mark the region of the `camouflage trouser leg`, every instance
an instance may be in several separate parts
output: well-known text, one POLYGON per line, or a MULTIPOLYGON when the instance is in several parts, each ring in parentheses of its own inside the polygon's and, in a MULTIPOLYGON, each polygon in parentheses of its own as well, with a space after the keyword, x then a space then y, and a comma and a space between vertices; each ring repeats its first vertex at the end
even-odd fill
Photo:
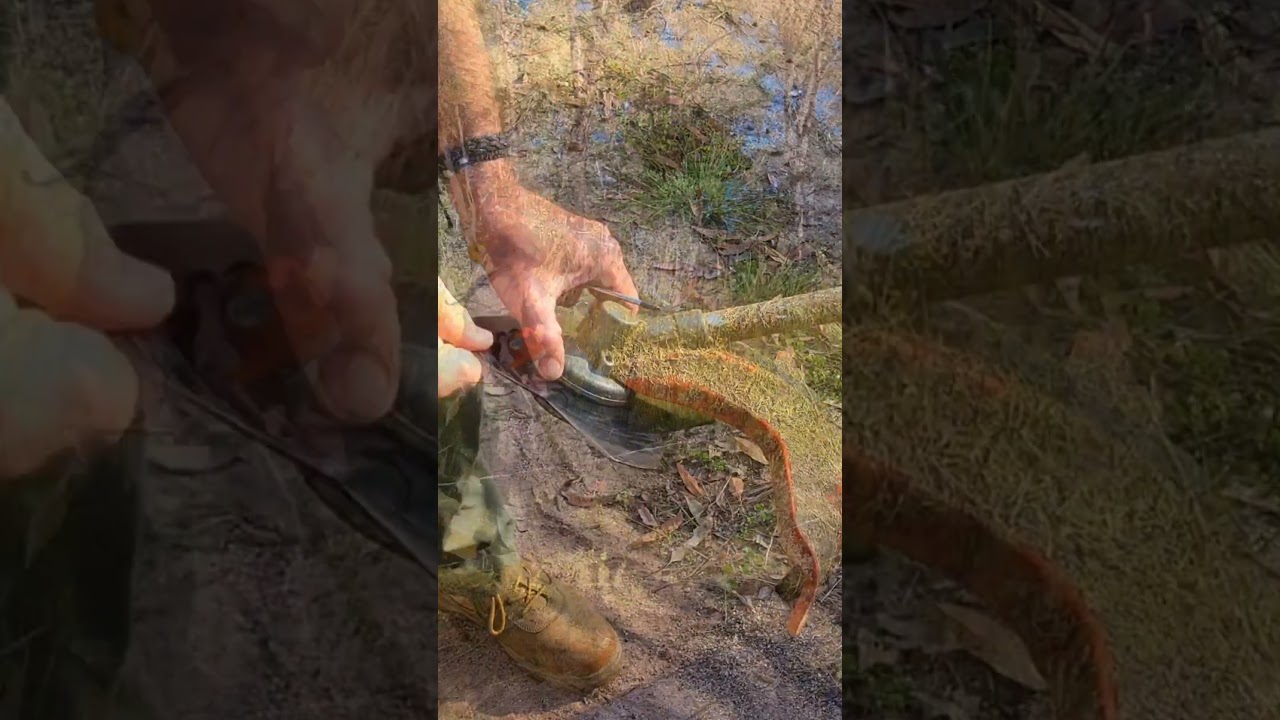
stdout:
POLYGON ((141 435, 133 431, 113 447, 84 460, 67 456, 26 477, 6 480, 0 491, 0 717, 15 720, 111 720, 147 717, 143 708, 121 685, 120 672, 129 643, 132 615, 133 566, 138 522, 137 484, 144 464, 141 435))
POLYGON ((515 547, 516 526, 506 507, 497 485, 487 472, 479 456, 483 398, 482 387, 476 387, 465 394, 441 400, 439 412, 440 443, 438 493, 438 521, 442 540, 441 587, 449 586, 449 576, 480 575, 496 578, 503 569, 517 565, 521 561, 515 547))

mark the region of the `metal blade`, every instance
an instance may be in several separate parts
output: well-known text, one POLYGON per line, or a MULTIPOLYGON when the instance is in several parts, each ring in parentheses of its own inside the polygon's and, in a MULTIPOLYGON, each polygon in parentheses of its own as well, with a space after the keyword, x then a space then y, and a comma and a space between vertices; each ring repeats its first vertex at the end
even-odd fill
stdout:
POLYGON ((629 296, 604 288, 596 286, 587 286, 587 290, 600 295, 604 295, 634 305, 641 308, 665 313, 669 312, 666 308, 638 298, 629 296))

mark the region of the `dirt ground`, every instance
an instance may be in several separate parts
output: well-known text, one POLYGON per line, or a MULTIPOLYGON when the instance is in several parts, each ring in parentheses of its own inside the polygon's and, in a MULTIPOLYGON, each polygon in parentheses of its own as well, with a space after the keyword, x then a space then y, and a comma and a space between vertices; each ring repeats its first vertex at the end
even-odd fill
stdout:
POLYGON ((589 508, 570 501, 584 486, 602 498, 667 496, 675 473, 628 469, 586 451, 580 438, 568 427, 548 417, 526 394, 506 388, 506 394, 490 396, 489 450, 519 528, 519 550, 587 594, 614 623, 625 645, 627 668, 618 680, 587 698, 556 691, 511 669, 505 655, 478 629, 445 616, 440 631, 441 718, 729 718, 839 717, 841 700, 838 673, 840 592, 834 588, 812 615, 807 631, 795 640, 784 629, 787 606, 769 587, 757 584, 757 595, 745 599, 718 582, 726 552, 713 537, 687 568, 669 563, 667 554, 631 547, 649 529, 622 505, 606 501, 589 508), (698 571, 709 564, 714 572, 698 571))

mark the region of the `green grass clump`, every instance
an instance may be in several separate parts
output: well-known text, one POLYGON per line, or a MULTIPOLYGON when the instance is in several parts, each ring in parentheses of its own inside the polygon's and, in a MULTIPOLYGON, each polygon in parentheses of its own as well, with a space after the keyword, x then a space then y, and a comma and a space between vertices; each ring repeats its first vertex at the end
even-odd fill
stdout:
POLYGON ((842 679, 844 699, 852 704, 854 717, 879 716, 904 713, 912 709, 914 685, 899 669, 886 665, 876 665, 866 669, 859 668, 856 650, 845 648, 843 655, 842 679))
POLYGON ((783 209, 782 198, 762 191, 748 178, 753 163, 743 152, 742 143, 720 123, 703 111, 695 109, 664 108, 627 122, 625 129, 627 146, 638 156, 643 169, 636 182, 640 189, 634 200, 637 206, 649 214, 685 219, 697 225, 741 233, 759 231, 777 222, 783 209))
POLYGON ((734 268, 730 281, 730 289, 734 301, 741 304, 748 304, 768 300, 779 297, 788 297, 809 292, 820 286, 820 274, 815 268, 801 263, 792 263, 780 267, 772 266, 762 260, 755 258, 749 258, 738 263, 734 268))
POLYGON ((1280 328, 1271 328, 1254 336, 1225 342, 1205 340, 1165 340, 1155 373, 1163 392, 1165 425, 1173 442, 1185 448, 1214 475, 1257 477, 1274 490, 1280 492, 1280 391, 1273 381, 1276 364, 1280 364, 1280 328))
POLYGON ((1213 69, 1200 57, 1177 48, 1133 49, 1071 69, 1049 68, 1042 49, 1032 39, 1022 38, 954 50, 940 63, 938 88, 922 95, 917 113, 937 170, 959 182, 977 184, 1052 170, 1082 155, 1095 162, 1160 149, 1197 139, 1215 105, 1213 69))
POLYGON ((801 363, 804 371, 807 384, 812 388, 823 398, 829 400, 839 400, 841 395, 842 377, 842 361, 838 349, 829 351, 807 348, 801 352, 801 363))

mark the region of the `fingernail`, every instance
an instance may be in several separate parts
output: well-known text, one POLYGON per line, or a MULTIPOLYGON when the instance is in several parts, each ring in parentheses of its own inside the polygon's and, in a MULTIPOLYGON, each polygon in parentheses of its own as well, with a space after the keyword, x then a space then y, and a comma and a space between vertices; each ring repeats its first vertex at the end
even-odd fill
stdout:
POLYGON ((80 280, 75 307, 68 310, 78 319, 114 329, 147 328, 163 320, 173 308, 175 292, 172 276, 160 269, 126 255, 112 248, 109 255, 90 266, 80 280))
POLYGON ((466 330, 466 340, 471 347, 475 347, 486 348, 492 345, 494 339, 491 332, 470 322, 466 330))
POLYGON ((551 380, 558 379, 562 372, 562 368, 561 364, 556 358, 546 357, 538 361, 537 365, 540 373, 545 379, 551 380))
POLYGON ((334 413, 355 421, 364 422, 375 420, 385 413, 391 402, 392 383, 387 367, 369 352, 346 351, 329 358, 323 364, 321 378, 326 396, 334 413))

